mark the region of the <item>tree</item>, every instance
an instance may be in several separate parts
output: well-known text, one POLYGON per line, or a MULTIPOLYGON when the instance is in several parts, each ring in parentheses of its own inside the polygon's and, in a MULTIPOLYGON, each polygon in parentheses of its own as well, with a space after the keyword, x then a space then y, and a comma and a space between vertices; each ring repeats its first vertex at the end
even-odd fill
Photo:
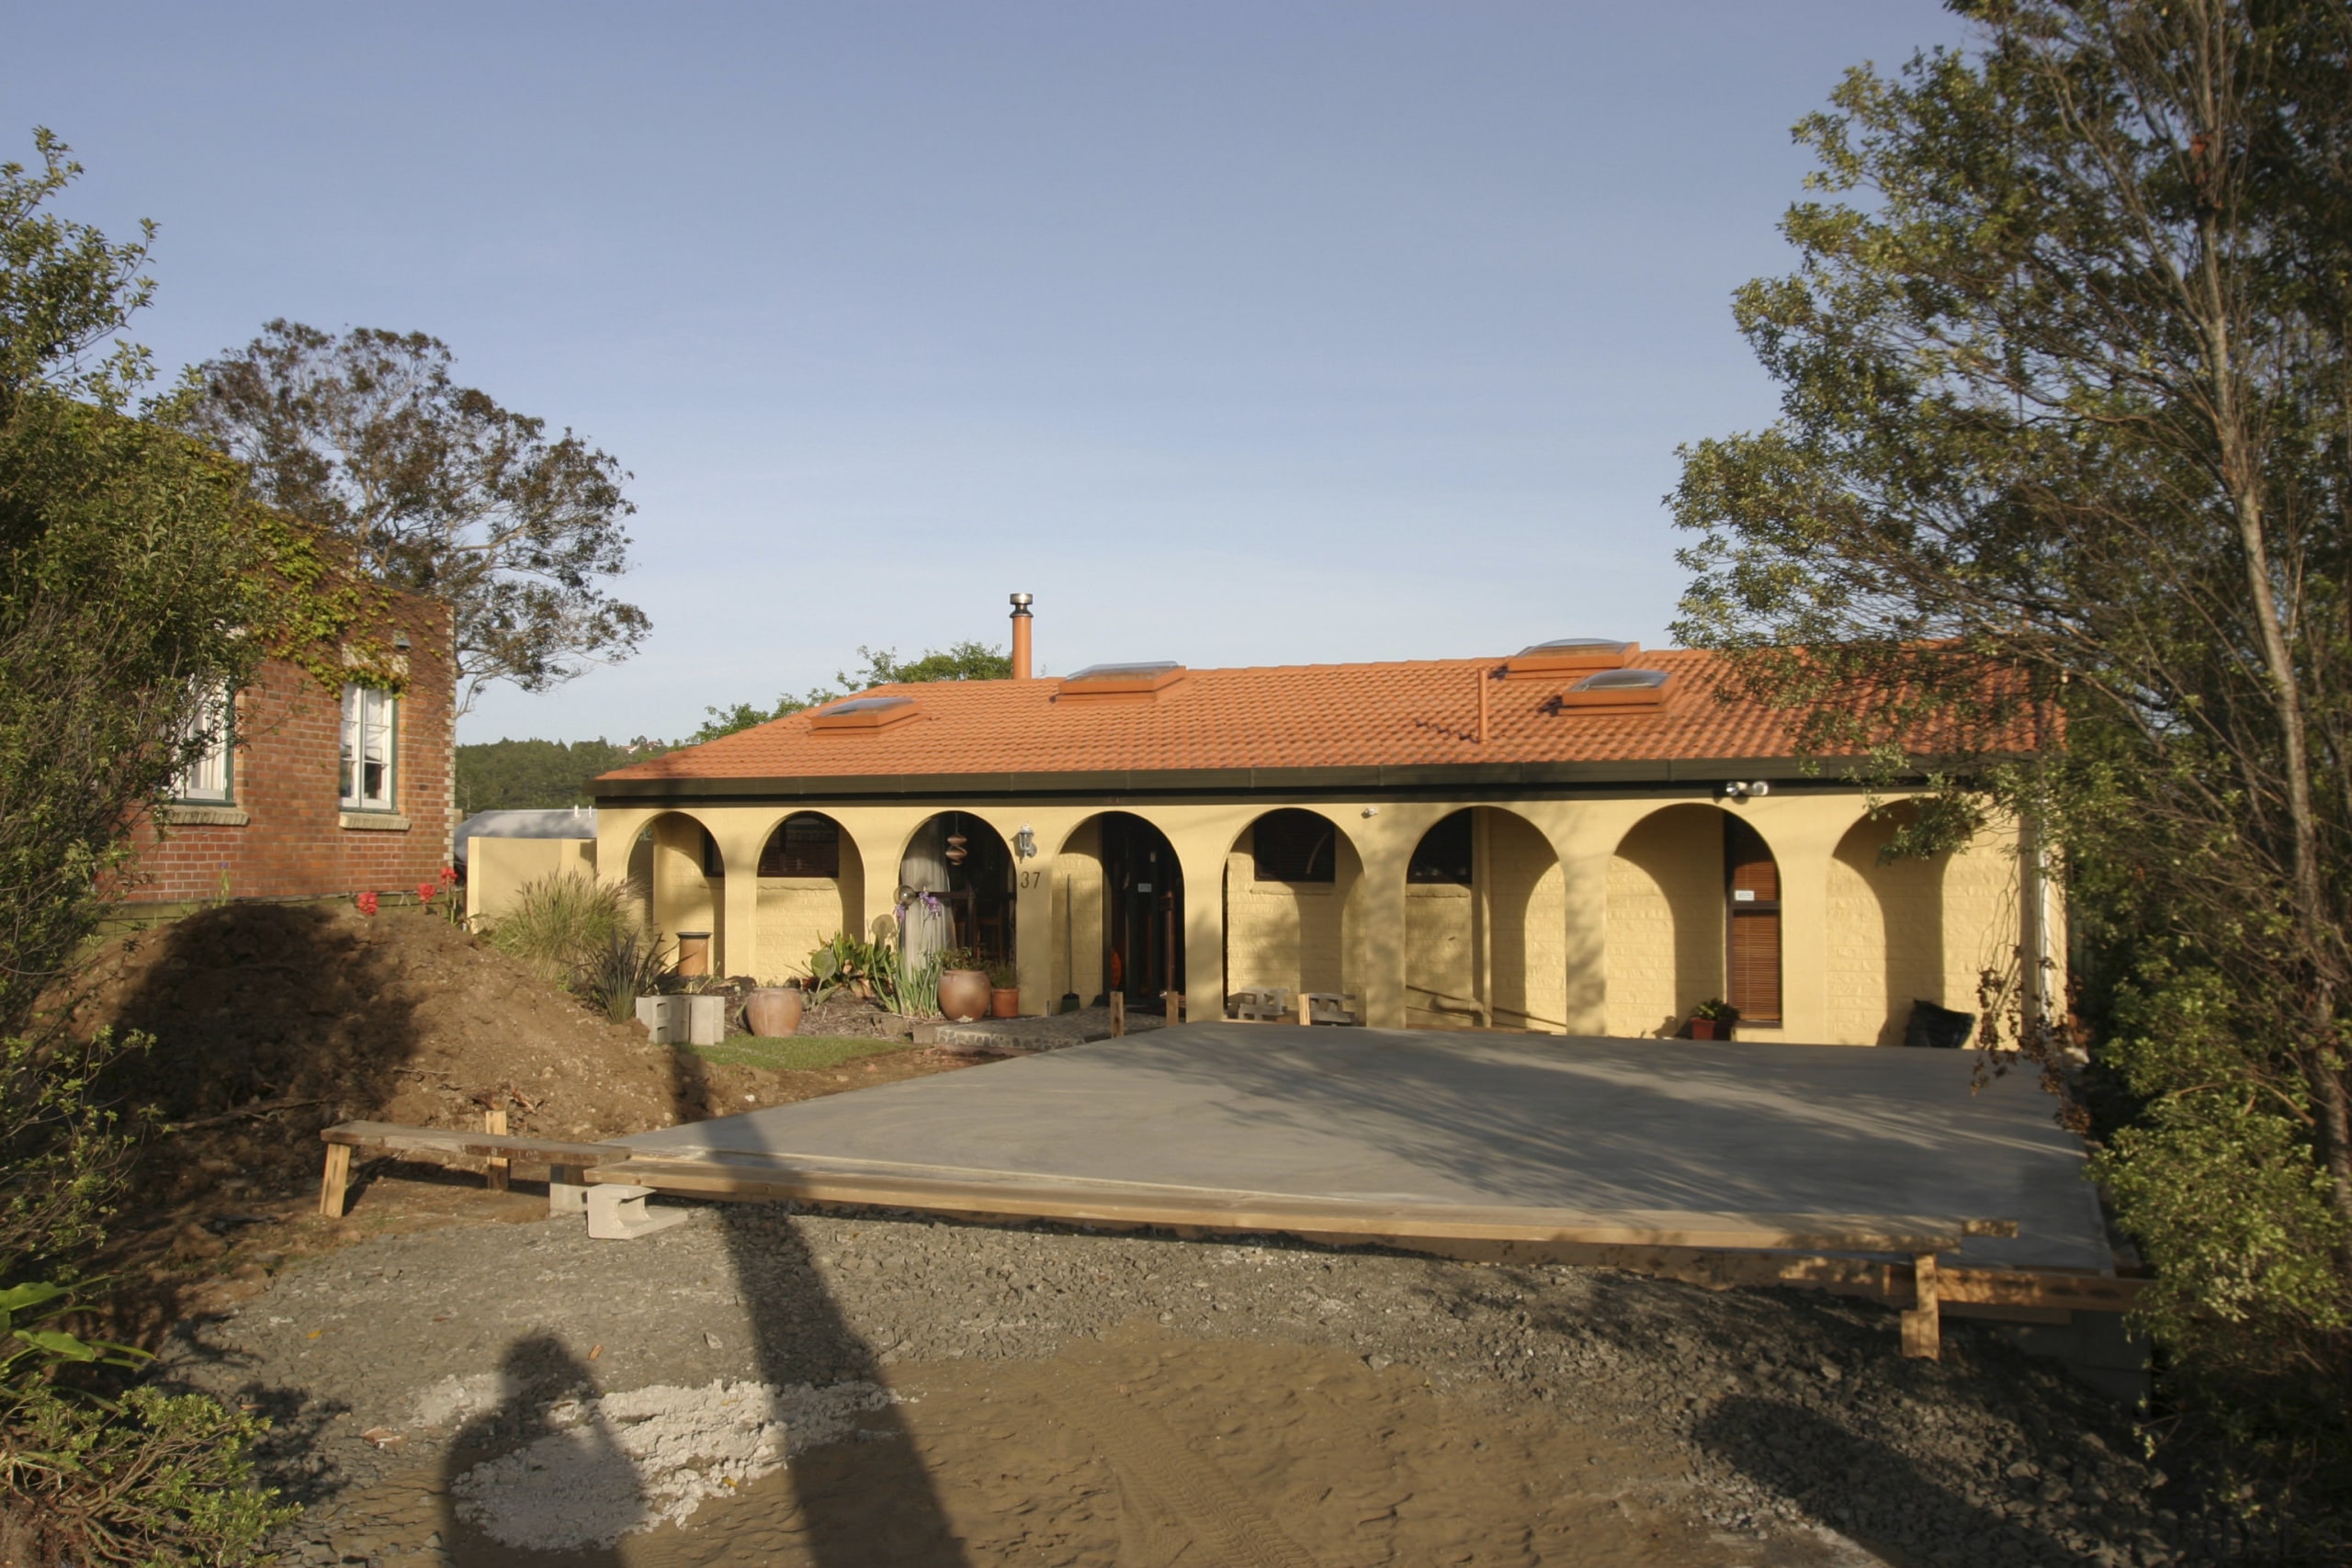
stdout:
POLYGON ((603 585, 628 570, 626 474, 616 460, 567 431, 551 439, 544 421, 505 410, 487 394, 454 381, 450 349, 432 336, 358 328, 339 337, 279 319, 243 349, 198 367, 201 389, 179 415, 183 427, 249 466, 255 497, 348 539, 362 568, 385 584, 444 599, 454 606, 456 664, 465 712, 495 680, 539 692, 633 653, 650 627, 640 609, 608 596, 603 585))
POLYGON ((0 163, 0 1303, 15 1326, 0 1346, 0 1559, 28 1562, 242 1562, 286 1514, 252 1487, 243 1452, 259 1426, 205 1399, 136 1390, 115 1404, 74 1395, 48 1377, 55 1362, 123 1361, 128 1354, 33 1322, 71 1301, 59 1283, 94 1243, 122 1183, 131 1129, 99 1087, 107 1070, 140 1048, 132 1040, 74 1041, 38 1015, 40 993, 65 973, 120 888, 128 836, 173 775, 206 745, 198 719, 214 695, 303 628, 343 629, 349 596, 316 591, 318 560, 302 537, 254 511, 234 466, 180 434, 124 412, 147 371, 148 356, 119 335, 153 287, 141 275, 150 231, 124 244, 47 209, 80 172, 62 141, 36 130, 40 168, 0 163))
MULTIPOLYGON (((1935 765, 1939 796, 1901 847, 1930 850, 1994 807, 2027 813, 2042 826, 2086 942, 2101 1102, 2099 1170, 2161 1276, 2151 1317, 2211 1407, 2253 1414, 2299 1458, 2352 1453, 2341 1390, 2352 1365, 2352 224, 2346 221, 2352 13, 2326 0, 1962 0, 1976 45, 1920 55, 1894 81, 1858 69, 1797 132, 1821 163, 1783 226, 1800 268, 1738 292, 1737 321, 1783 393, 1771 428, 1686 447, 1677 521, 1699 533, 1679 636, 1727 652, 1747 694, 1785 706, 1816 755, 1871 750, 1876 776, 1935 765)), ((2000 988, 2015 1038, 2056 1067, 2064 1032, 2032 1028, 2030 966, 2000 988)))
POLYGON ((946 650, 929 649, 911 660, 899 661, 892 650, 876 651, 863 645, 857 650, 865 666, 858 673, 836 672, 833 687, 817 687, 802 697, 782 694, 771 710, 751 703, 739 702, 727 708, 707 707, 710 718, 691 736, 688 744, 699 744, 833 700, 845 694, 884 685, 965 680, 1011 679, 1012 668, 1008 653, 969 638, 951 645, 946 650))

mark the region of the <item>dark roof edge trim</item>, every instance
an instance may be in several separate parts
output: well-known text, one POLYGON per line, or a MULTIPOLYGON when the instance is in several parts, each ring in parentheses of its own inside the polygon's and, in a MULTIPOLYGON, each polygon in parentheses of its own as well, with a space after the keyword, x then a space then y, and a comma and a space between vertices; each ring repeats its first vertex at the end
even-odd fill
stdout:
MULTIPOLYGON (((617 805, 720 797, 740 799, 935 796, 1021 796, 1049 794, 1133 795, 1228 794, 1238 790, 1347 792, 1351 794, 1453 786, 1474 790, 1524 785, 1628 786, 1712 784, 1739 780, 1795 781, 1846 787, 1846 765, 1862 758, 1824 758, 1815 769, 1797 758, 1560 763, 1535 762, 1312 768, 1076 771, 1070 772, 592 780, 594 799, 617 805)), ((1917 759, 1914 778, 1941 770, 1946 760, 1917 759)), ((1981 759, 1949 761, 1953 767, 1984 762, 1981 759)))

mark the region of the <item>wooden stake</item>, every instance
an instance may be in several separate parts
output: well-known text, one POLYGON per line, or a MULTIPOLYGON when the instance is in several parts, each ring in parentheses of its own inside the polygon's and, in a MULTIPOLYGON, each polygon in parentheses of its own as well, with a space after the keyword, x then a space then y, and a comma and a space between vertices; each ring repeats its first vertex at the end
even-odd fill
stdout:
MULTIPOLYGON (((494 1191, 509 1191, 510 1162, 506 1157, 492 1156, 486 1162, 486 1179, 489 1190, 494 1191)), ((506 1112, 503 1110, 492 1110, 484 1113, 484 1132, 493 1136, 504 1136, 508 1131, 506 1112)))
POLYGON ((1111 1037, 1115 1038, 1123 1037, 1125 1032, 1125 1015, 1124 992, 1113 990, 1109 998, 1111 1030, 1111 1037))
POLYGON ((1310 994, 1302 988, 1296 995, 1296 1021, 1301 1026, 1312 1026, 1312 1003, 1310 994))
POLYGON ((1902 1352, 1905 1358, 1940 1359, 1940 1316, 1937 1261, 1934 1254, 1919 1254, 1914 1258, 1916 1305, 1901 1314, 1902 1352))
POLYGON ((344 1217, 345 1194, 350 1172, 352 1150, 349 1145, 331 1144, 327 1145, 320 1200, 320 1213, 332 1220, 344 1217))
POLYGON ((1183 1001, 1182 993, 1172 989, 1164 993, 1167 1023, 1171 1026, 1181 1023, 1183 1001))

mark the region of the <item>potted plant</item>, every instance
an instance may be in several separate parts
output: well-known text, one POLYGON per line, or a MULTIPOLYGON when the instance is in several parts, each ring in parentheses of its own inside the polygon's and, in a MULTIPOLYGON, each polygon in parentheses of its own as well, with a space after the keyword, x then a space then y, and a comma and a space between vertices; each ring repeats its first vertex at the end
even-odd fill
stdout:
POLYGON ((1731 1040, 1739 1016, 1738 1010, 1721 998, 1708 998, 1693 1009, 1688 1025, 1690 1037, 1695 1041, 1731 1040))
POLYGON ((953 1022, 970 1021, 988 1015, 990 1004, 989 975, 978 965, 978 957, 967 949, 955 948, 942 953, 938 987, 938 1003, 941 1014, 953 1022))
POLYGON ((1018 973, 1016 968, 1012 963, 999 963, 989 966, 988 973, 991 987, 990 998, 990 1017, 1007 1019, 1019 1017, 1018 973))

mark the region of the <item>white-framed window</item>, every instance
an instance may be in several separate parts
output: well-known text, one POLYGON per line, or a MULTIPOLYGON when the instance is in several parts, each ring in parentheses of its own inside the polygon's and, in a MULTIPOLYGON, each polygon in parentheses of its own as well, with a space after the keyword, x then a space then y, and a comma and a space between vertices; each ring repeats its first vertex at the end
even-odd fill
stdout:
POLYGON ((392 693, 371 687, 346 683, 342 693, 341 756, 341 803, 344 810, 393 810, 394 802, 394 768, 398 701, 392 693))
POLYGON ((190 716, 182 740, 201 740, 205 749, 172 780, 170 798, 177 802, 226 806, 233 801, 234 694, 222 688, 210 694, 190 716))

